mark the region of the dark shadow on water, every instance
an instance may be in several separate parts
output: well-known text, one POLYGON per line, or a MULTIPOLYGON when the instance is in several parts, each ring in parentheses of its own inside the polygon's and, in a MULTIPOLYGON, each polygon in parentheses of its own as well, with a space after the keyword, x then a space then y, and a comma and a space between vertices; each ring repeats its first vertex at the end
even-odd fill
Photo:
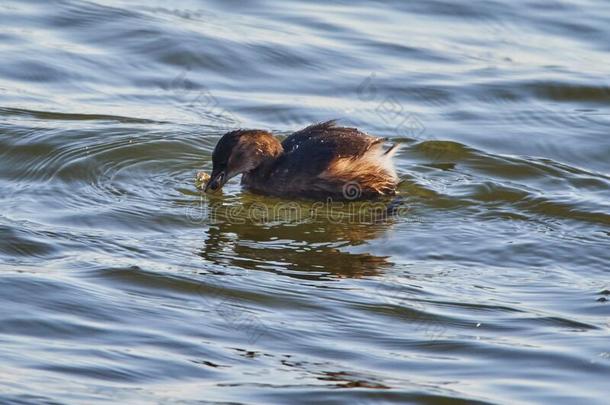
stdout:
POLYGON ((394 217, 387 213, 388 202, 304 202, 286 201, 244 194, 229 203, 221 203, 215 198, 210 199, 205 209, 209 226, 206 231, 207 236, 199 253, 202 258, 216 264, 252 270, 266 270, 306 279, 316 279, 334 277, 359 277, 377 275, 394 264, 384 256, 378 256, 368 252, 362 252, 362 247, 367 241, 381 237, 393 225, 394 217), (357 248, 358 252, 350 252, 357 248))

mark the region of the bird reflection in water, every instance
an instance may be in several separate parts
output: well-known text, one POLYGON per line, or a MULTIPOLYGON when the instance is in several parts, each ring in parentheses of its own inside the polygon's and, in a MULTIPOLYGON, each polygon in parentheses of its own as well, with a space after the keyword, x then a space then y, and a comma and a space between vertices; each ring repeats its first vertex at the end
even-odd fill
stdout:
POLYGON ((342 202, 286 201, 245 193, 228 202, 214 197, 209 200, 206 211, 208 224, 207 237, 200 252, 201 257, 214 263, 229 266, 278 272, 300 278, 313 279, 332 277, 359 277, 376 275, 393 265, 386 256, 379 256, 368 253, 358 253, 348 252, 353 248, 363 245, 370 240, 382 237, 396 220, 397 215, 388 200, 368 202, 342 202))

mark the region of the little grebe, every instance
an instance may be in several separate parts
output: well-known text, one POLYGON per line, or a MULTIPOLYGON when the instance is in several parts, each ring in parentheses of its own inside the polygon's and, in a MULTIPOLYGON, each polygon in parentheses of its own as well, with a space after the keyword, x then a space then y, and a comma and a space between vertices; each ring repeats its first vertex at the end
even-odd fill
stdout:
POLYGON ((337 126, 333 120, 312 125, 292 134, 281 143, 270 132, 262 130, 238 130, 227 133, 220 139, 213 152, 213 170, 205 189, 214 191, 221 188, 229 179, 243 173, 241 182, 247 189, 258 193, 283 197, 300 197, 318 199, 368 199, 380 196, 395 194, 398 178, 393 166, 392 157, 397 145, 393 145, 387 150, 383 149, 384 139, 370 136, 356 129, 337 126))

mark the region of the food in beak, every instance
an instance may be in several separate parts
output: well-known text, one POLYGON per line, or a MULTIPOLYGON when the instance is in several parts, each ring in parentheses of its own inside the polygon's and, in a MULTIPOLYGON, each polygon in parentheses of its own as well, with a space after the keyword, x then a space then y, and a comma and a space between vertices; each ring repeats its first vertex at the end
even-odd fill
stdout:
POLYGON ((222 172, 216 175, 209 180, 205 188, 206 193, 207 192, 209 188, 211 191, 215 191, 220 188, 222 187, 224 180, 225 174, 226 173, 222 172))
POLYGON ((201 171, 200 171, 196 173, 195 184, 196 188, 200 190, 204 190, 211 177, 208 173, 201 171))

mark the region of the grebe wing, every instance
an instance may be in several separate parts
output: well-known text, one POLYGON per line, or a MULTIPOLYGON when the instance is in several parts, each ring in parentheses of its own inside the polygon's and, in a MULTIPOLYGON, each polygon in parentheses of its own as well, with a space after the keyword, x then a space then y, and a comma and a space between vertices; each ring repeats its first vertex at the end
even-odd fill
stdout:
POLYGON ((338 147, 341 153, 345 155, 357 155, 366 151, 371 145, 382 141, 382 139, 370 136, 355 128, 336 126, 336 119, 324 122, 318 123, 311 125, 288 136, 282 143, 282 147, 286 153, 291 152, 307 142, 313 141, 321 144, 328 143, 338 147))
POLYGON ((383 143, 385 139, 370 136, 355 128, 341 127, 336 125, 334 120, 312 125, 294 133, 283 141, 284 154, 279 158, 278 166, 290 173, 295 174, 314 176, 325 171, 333 160, 339 158, 357 158, 362 156, 373 147, 383 143))
POLYGON ((336 120, 329 120, 329 121, 313 124, 305 128, 295 132, 289 136, 282 142, 282 146, 285 152, 290 152, 296 148, 301 144, 313 138, 319 137, 330 131, 335 131, 337 127, 336 124, 336 120))

